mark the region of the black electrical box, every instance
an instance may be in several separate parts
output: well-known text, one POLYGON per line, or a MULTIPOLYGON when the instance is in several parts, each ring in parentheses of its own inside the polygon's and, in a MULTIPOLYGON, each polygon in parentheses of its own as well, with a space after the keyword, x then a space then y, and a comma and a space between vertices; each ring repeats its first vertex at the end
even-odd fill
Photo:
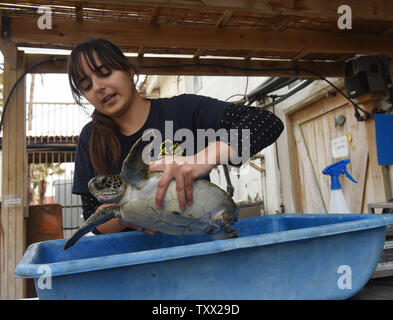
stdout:
POLYGON ((350 98, 356 98, 365 94, 379 92, 386 92, 388 83, 390 82, 389 67, 388 63, 382 56, 374 55, 366 55, 353 58, 347 61, 346 60, 344 73, 345 79, 345 86, 347 93, 350 98))

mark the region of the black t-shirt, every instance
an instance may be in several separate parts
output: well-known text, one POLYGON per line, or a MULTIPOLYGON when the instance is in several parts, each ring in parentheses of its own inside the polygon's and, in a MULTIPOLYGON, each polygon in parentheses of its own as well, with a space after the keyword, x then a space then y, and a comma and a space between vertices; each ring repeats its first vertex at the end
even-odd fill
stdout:
MULTIPOLYGON (((126 136, 118 132, 118 136, 121 147, 121 155, 119 163, 115 169, 113 167, 112 174, 120 174, 122 164, 134 143, 141 137, 143 133, 150 129, 157 129, 161 134, 162 141, 160 152, 155 154, 152 160, 161 158, 167 155, 180 155, 186 153, 188 154, 193 148, 193 155, 207 146, 198 144, 195 138, 194 147, 186 150, 181 148, 182 144, 187 138, 183 137, 176 138, 176 132, 180 129, 189 129, 192 133, 194 137, 197 137, 197 129, 208 129, 219 130, 221 120, 226 109, 230 103, 203 96, 187 94, 168 98, 152 99, 150 111, 147 120, 140 130, 130 136, 126 136), (173 132, 173 137, 169 134, 173 132), (167 129, 168 135, 164 130, 167 129)), ((90 159, 89 150, 89 141, 91 129, 91 121, 82 130, 79 137, 78 142, 75 159, 75 166, 74 179, 72 193, 77 194, 89 193, 88 184, 89 180, 95 176, 90 159)))

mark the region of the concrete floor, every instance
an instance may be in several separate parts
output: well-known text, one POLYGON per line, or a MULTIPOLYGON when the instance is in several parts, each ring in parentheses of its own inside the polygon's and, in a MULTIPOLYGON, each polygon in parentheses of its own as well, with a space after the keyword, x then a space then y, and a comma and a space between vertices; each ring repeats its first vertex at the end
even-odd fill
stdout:
POLYGON ((393 276, 389 277, 386 277, 371 279, 369 281, 356 295, 351 298, 351 300, 393 300, 393 276))

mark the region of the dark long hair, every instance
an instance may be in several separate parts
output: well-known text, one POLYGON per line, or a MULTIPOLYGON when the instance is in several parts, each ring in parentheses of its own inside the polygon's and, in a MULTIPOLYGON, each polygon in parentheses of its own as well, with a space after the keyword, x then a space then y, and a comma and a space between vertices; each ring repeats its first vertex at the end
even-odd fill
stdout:
MULTIPOLYGON (((68 73, 70 86, 74 100, 80 105, 82 105, 83 94, 80 88, 80 82, 85 76, 82 67, 82 56, 92 71, 96 71, 98 67, 94 58, 95 52, 100 62, 107 67, 113 69, 128 72, 132 70, 136 73, 134 66, 128 60, 119 48, 110 42, 104 39, 91 39, 77 45, 71 52, 68 62, 68 73)), ((113 168, 120 160, 121 147, 117 136, 118 126, 112 118, 96 110, 92 113, 92 127, 89 144, 89 148, 90 158, 95 174, 109 174, 108 161, 113 168)))

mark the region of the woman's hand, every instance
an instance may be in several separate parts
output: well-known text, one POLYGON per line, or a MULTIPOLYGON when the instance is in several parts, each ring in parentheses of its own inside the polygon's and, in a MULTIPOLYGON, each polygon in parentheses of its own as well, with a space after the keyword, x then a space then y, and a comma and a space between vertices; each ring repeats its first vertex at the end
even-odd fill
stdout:
POLYGON ((166 157, 160 160, 155 161, 150 164, 150 171, 162 171, 163 174, 157 186, 156 199, 156 204, 158 208, 162 208, 163 200, 167 188, 170 182, 174 178, 176 181, 176 190, 181 212, 185 210, 186 204, 191 205, 193 201, 193 180, 208 175, 215 165, 209 164, 196 164, 194 157, 172 156, 174 157, 166 157))
POLYGON ((193 201, 193 180, 203 177, 208 175, 215 166, 220 163, 227 162, 229 157, 229 152, 232 152, 230 147, 226 144, 221 142, 217 142, 210 145, 200 152, 193 156, 170 156, 150 163, 150 172, 162 171, 163 174, 157 186, 156 198, 155 198, 157 207, 162 208, 163 200, 167 188, 170 182, 174 178, 176 181, 176 189, 179 205, 181 211, 185 210, 186 205, 191 205, 193 201))

